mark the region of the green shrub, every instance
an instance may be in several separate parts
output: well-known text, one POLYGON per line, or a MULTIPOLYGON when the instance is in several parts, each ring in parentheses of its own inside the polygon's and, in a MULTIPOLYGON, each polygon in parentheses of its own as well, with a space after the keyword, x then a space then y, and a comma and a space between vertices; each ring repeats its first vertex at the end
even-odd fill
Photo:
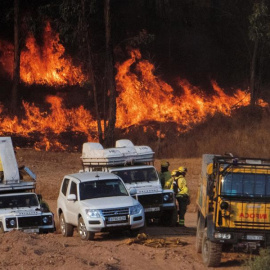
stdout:
POLYGON ((253 256, 249 259, 246 265, 250 270, 268 270, 270 266, 270 249, 261 249, 259 255, 253 256))

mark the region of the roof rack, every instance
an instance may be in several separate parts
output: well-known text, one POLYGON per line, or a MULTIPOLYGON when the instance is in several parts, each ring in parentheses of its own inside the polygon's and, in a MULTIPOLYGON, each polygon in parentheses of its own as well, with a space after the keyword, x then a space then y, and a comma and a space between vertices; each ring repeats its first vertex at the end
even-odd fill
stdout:
POLYGON ((239 157, 220 156, 215 156, 214 158, 214 162, 221 164, 241 165, 254 166, 270 166, 270 159, 253 158, 239 157))
POLYGON ((99 143, 88 142, 83 144, 82 156, 81 157, 83 166, 96 166, 100 167, 107 166, 118 166, 122 165, 122 166, 138 164, 143 163, 149 163, 154 161, 154 153, 149 146, 134 146, 130 140, 123 139, 116 141, 116 148, 110 148, 104 149, 102 145, 99 143))

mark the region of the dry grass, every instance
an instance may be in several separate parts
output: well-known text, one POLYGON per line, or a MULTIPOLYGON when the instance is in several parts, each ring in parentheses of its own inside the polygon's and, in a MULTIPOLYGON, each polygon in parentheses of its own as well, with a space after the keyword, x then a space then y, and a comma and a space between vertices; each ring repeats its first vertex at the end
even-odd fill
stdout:
POLYGON ((200 157, 205 153, 223 154, 229 152, 237 156, 270 158, 270 131, 269 110, 257 108, 255 109, 247 108, 243 108, 235 112, 230 118, 223 115, 216 115, 208 119, 203 123, 194 127, 188 132, 182 134, 176 131, 176 125, 172 123, 168 123, 161 128, 166 135, 165 139, 159 139, 155 132, 161 127, 156 123, 148 123, 144 126, 145 130, 141 127, 137 127, 128 131, 128 134, 121 134, 119 137, 128 138, 138 145, 143 144, 150 145, 156 154, 156 158, 191 158, 200 157))

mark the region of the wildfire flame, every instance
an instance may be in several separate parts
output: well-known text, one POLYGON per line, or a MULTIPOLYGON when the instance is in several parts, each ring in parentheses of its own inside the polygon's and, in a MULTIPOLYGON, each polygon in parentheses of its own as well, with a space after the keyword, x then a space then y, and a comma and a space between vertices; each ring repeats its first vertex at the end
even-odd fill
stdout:
MULTIPOLYGON (((73 85, 83 83, 87 78, 83 73, 81 67, 75 67, 72 63, 71 58, 65 54, 65 47, 60 43, 59 34, 55 33, 51 28, 50 23, 47 23, 43 36, 43 47, 38 46, 37 42, 33 35, 30 33, 26 40, 26 48, 21 52, 20 61, 20 72, 21 80, 27 84, 43 84, 51 86, 73 85)), ((13 75, 13 62, 14 46, 6 42, 0 42, 0 50, 2 54, 0 61, 5 71, 12 77, 13 75)))
MULTIPOLYGON (((126 127, 137 124, 146 120, 153 120, 161 122, 175 122, 181 125, 180 132, 186 131, 194 124, 204 121, 208 115, 212 116, 217 113, 221 113, 225 115, 230 116, 233 110, 242 106, 246 106, 250 104, 250 94, 239 89, 236 90, 233 96, 227 95, 218 85, 215 81, 211 81, 215 95, 209 97, 205 97, 202 90, 197 87, 193 86, 186 80, 180 80, 179 84, 182 88, 184 92, 182 96, 175 96, 173 88, 154 74, 155 66, 148 61, 141 59, 141 53, 137 50, 131 51, 131 58, 118 66, 118 72, 116 76, 117 88, 119 92, 119 96, 117 100, 117 127, 126 127), (131 71, 131 65, 135 65, 135 73, 131 71)), ((259 99, 260 106, 266 106, 268 104, 259 99)))
MULTIPOLYGON (((183 92, 180 96, 176 95, 174 90, 170 85, 154 74, 155 68, 153 64, 143 58, 138 50, 132 50, 130 59, 122 63, 117 64, 116 84, 118 93, 117 102, 117 128, 127 128, 133 125, 144 125, 145 121, 155 121, 163 123, 172 122, 177 124, 179 133, 187 131, 195 124, 203 122, 209 116, 218 113, 230 116, 233 110, 242 106, 250 105, 250 94, 237 88, 232 96, 226 94, 215 81, 212 81, 213 95, 208 97, 204 95, 202 90, 185 80, 179 80, 179 86, 183 92)), ((19 135, 30 139, 36 133, 40 134, 39 141, 35 142, 35 148, 48 150, 52 148, 56 150, 66 150, 68 146, 60 142, 56 137, 62 133, 69 131, 86 135, 88 141, 97 141, 97 127, 96 122, 91 113, 82 106, 71 109, 65 108, 62 98, 55 96, 47 96, 45 101, 50 104, 50 111, 42 111, 34 104, 30 104, 24 101, 22 103, 25 113, 22 118, 3 116, 4 107, 0 105, 0 135, 19 135)), ((70 58, 64 58, 64 48, 59 42, 59 36, 53 33, 48 23, 44 35, 44 46, 42 50, 38 47, 34 38, 30 36, 26 43, 27 48, 21 54, 21 79, 29 84, 38 83, 50 85, 73 84, 85 81, 87 77, 83 75, 81 69, 72 66, 70 58)), ((4 50, 1 60, 3 68, 12 75, 13 48, 6 43, 0 42, 0 50, 4 50)), ((167 135, 157 130, 157 136, 163 138, 167 135)), ((260 100, 260 106, 268 106, 268 104, 260 100)), ((143 131, 148 132, 145 125, 143 131)))

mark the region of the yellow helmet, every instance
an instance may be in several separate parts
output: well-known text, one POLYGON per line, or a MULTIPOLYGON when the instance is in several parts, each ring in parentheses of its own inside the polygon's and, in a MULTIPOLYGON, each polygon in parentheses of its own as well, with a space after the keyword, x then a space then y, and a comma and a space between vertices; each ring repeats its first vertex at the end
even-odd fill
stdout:
POLYGON ((182 173, 186 173, 187 172, 187 168, 186 168, 182 166, 181 165, 178 169, 179 172, 182 173))
POLYGON ((174 170, 171 172, 171 176, 174 177, 179 175, 179 171, 178 170, 174 170))
POLYGON ((162 162, 161 160, 161 167, 169 167, 170 165, 171 164, 167 161, 163 160, 162 162))

